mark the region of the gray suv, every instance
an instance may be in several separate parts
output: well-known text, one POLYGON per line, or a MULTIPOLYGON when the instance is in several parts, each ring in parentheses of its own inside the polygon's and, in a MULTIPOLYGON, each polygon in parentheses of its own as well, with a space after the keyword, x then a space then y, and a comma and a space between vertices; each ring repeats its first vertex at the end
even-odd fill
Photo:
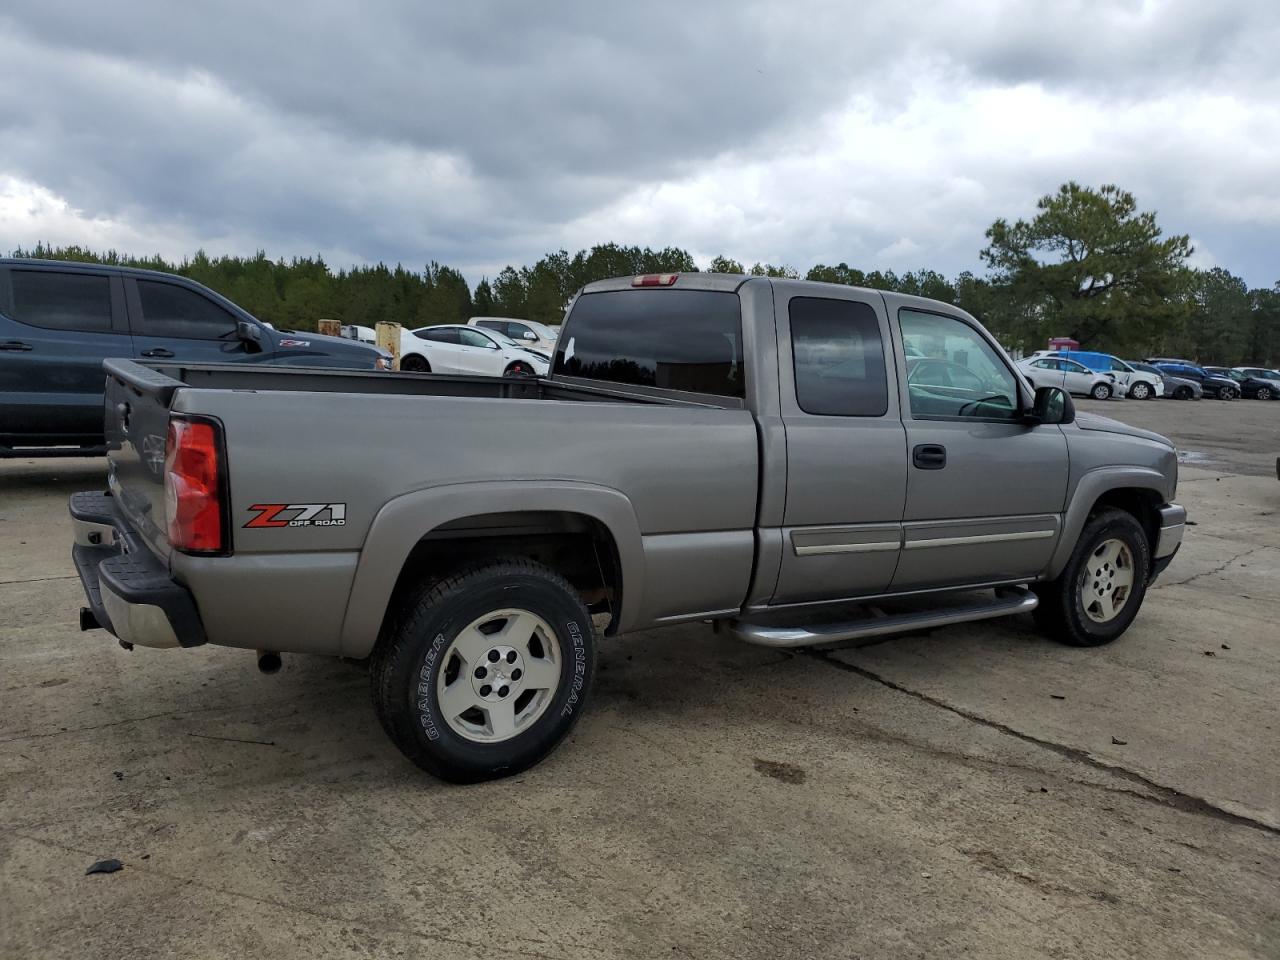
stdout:
POLYGON ((370 369, 389 367, 389 357, 381 350, 344 339, 275 330, 204 286, 180 276, 114 266, 24 259, 0 259, 0 456, 73 455, 102 452, 104 358, 128 358, 199 363, 238 363, 370 369))

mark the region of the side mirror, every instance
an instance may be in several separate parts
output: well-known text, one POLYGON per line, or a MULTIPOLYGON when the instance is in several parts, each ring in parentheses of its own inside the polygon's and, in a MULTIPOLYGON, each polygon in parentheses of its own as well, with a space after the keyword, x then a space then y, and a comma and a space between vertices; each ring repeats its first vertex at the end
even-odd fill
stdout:
POLYGON ((237 338, 241 341, 246 343, 252 348, 261 349, 262 331, 257 325, 246 321, 239 321, 237 325, 237 338))
POLYGON ((1032 411, 1024 414, 1023 422, 1029 425, 1046 424, 1064 424, 1073 422, 1075 417, 1074 404, 1069 394, 1060 387, 1041 387, 1036 390, 1032 411))
POLYGON ((521 339, 527 341, 537 341, 538 337, 534 332, 527 330, 521 334, 521 339))

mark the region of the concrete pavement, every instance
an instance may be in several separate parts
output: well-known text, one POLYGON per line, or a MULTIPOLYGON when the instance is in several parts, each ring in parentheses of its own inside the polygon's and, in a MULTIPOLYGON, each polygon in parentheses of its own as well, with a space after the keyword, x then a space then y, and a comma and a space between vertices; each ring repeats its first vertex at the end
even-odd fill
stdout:
MULTIPOLYGON (((1280 645, 1280 482, 1221 470, 1185 470, 1180 495, 1197 525, 1131 631, 1112 647, 1085 651, 1051 644, 1022 621, 981 623, 820 655, 745 648, 699 625, 644 633, 604 643, 594 701, 572 737, 545 763, 511 780, 463 788, 437 783, 403 760, 377 727, 359 665, 289 657, 279 675, 259 675, 250 652, 211 648, 125 653, 106 634, 77 631, 80 587, 70 564, 65 495, 101 484, 102 461, 0 462, 0 957, 15 957, 647 957, 1280 957, 1280 645), (126 862, 121 873, 84 877, 88 864, 109 856, 126 862)), ((1212 404, 1129 404, 1108 407, 1112 415, 1214 416, 1212 404)))

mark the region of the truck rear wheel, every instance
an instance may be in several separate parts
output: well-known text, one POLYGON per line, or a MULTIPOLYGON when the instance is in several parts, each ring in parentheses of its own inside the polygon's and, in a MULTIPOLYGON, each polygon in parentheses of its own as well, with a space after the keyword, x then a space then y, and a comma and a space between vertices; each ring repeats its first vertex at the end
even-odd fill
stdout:
POLYGON ((1098 511, 1086 522, 1066 567, 1055 581, 1032 585, 1040 600, 1035 616, 1038 626, 1046 633, 1064 643, 1077 646, 1096 646, 1109 643, 1124 633, 1136 616, 1144 598, 1150 569, 1149 547, 1145 532, 1132 513, 1107 507, 1098 511))
POLYGON ((539 762, 565 736, 583 710, 594 672, 595 648, 591 617, 574 589, 555 572, 525 559, 484 562, 422 586, 407 596, 385 625, 371 662, 372 699, 382 725, 398 748, 412 761, 435 776, 454 782, 472 782, 510 775, 539 762))

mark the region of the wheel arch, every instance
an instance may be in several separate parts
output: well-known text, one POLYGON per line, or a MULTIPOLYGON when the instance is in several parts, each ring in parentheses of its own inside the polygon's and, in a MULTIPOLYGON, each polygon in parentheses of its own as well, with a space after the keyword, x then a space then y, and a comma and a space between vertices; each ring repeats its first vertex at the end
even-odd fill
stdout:
POLYGON ((1134 515, 1147 535, 1149 545, 1153 550, 1158 539, 1160 524, 1158 509, 1166 500, 1167 479, 1157 470, 1140 467, 1099 468, 1084 475, 1075 489, 1064 518, 1063 532, 1045 575, 1046 580, 1056 578, 1066 566, 1088 519, 1100 508, 1113 507, 1134 515))
MULTIPOLYGON (((342 656, 364 657, 371 651, 396 591, 420 577, 459 563, 487 557, 527 556, 556 569, 556 563, 547 560, 575 546, 593 545, 589 578, 600 580, 613 613, 608 633, 617 633, 634 620, 640 606, 643 572, 643 547, 638 521, 629 498, 613 488, 571 481, 522 481, 451 484, 405 494, 385 504, 374 519, 361 551, 342 626, 340 644, 342 656)), ((580 567, 560 571, 579 587, 589 575, 580 567)))

